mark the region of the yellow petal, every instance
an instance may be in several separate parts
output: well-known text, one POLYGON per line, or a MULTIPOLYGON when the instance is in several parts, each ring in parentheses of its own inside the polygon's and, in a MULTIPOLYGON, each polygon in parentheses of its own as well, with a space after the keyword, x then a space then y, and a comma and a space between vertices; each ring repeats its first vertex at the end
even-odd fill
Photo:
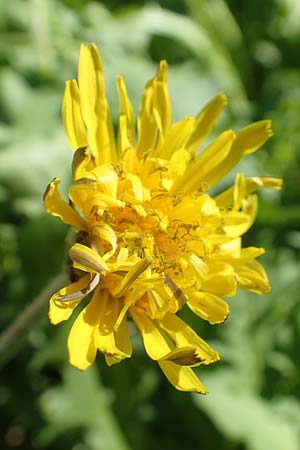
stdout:
POLYGON ((139 110, 138 123, 138 141, 136 147, 137 156, 141 157, 151 149, 153 148, 156 136, 157 126, 154 119, 153 110, 153 97, 154 93, 153 88, 154 80, 150 80, 145 87, 140 106, 139 110))
POLYGON ((165 138, 164 144, 160 151, 156 154, 161 158, 168 159, 172 156, 174 152, 184 147, 193 129, 195 121, 193 117, 187 117, 182 120, 174 124, 167 132, 165 138))
POLYGON ((124 277, 120 283, 114 290, 112 293, 112 296, 117 298, 123 296, 134 281, 136 281, 139 276, 149 267, 152 262, 149 258, 145 258, 140 260, 133 266, 131 268, 128 272, 124 277))
POLYGON ((113 229, 107 224, 101 225, 96 225, 91 228, 91 241, 93 245, 97 248, 98 253, 102 254, 104 253, 103 246, 103 240, 109 243, 111 247, 111 251, 106 251, 103 256, 103 260, 106 261, 112 256, 113 256, 116 251, 117 247, 117 237, 113 229))
POLYGON ((90 172, 96 176, 98 183, 98 189, 103 191, 104 194, 110 196, 115 199, 117 197, 118 181, 118 177, 116 172, 111 165, 107 164, 101 164, 96 167, 90 172))
POLYGON ((223 133, 217 138, 192 161, 188 166, 184 175, 177 180, 175 182, 172 190, 181 189, 187 194, 197 190, 204 181, 208 189, 212 185, 212 181, 215 176, 215 172, 218 172, 218 167, 226 158, 229 153, 235 139, 235 133, 231 130, 230 130, 223 133))
POLYGON ((182 347, 191 346, 196 348, 198 353, 201 358, 202 364, 209 364, 219 360, 219 355, 202 339, 182 320, 174 314, 169 313, 160 321, 160 325, 163 330, 167 332, 170 337, 176 342, 176 346, 180 348, 182 347))
POLYGON ((212 186, 222 179, 226 174, 230 172, 233 167, 237 165, 240 160, 246 155, 255 151, 261 147, 270 136, 272 136, 272 132, 270 128, 271 122, 268 120, 264 120, 250 125, 244 128, 237 133, 236 138, 226 158, 220 162, 213 172, 212 171, 206 179, 209 186, 212 186))
POLYGON ((75 180, 77 180, 86 176, 86 171, 91 159, 90 154, 89 148, 90 147, 87 146, 78 148, 77 149, 74 153, 72 164, 72 168, 73 178, 75 180))
POLYGON ((96 273, 102 273, 108 271, 108 267, 106 263, 102 257, 96 252, 90 248, 84 245, 77 243, 75 243, 69 251, 69 255, 73 263, 73 267, 87 272, 96 273))
POLYGON ((237 138, 235 143, 233 147, 233 152, 241 153, 244 155, 249 154, 254 152, 264 144, 273 134, 271 127, 271 120, 262 120, 249 125, 240 130, 237 134, 237 138))
MULTIPOLYGON (((130 133, 128 128, 128 124, 127 117, 123 114, 124 115, 120 115, 119 119, 118 138, 118 146, 120 150, 120 154, 128 153, 127 152, 131 149, 132 149, 132 143, 130 140, 129 135, 130 133)), ((124 159, 127 159, 127 154, 126 154, 124 159)))
POLYGON ((221 112, 224 106, 227 105, 227 99, 223 92, 220 92, 200 111, 196 119, 195 123, 195 127, 193 132, 190 138, 187 143, 187 148, 192 154, 196 151, 213 127, 221 112))
POLYGON ((80 99, 80 95, 76 80, 66 81, 64 96, 63 98, 62 111, 63 123, 66 135, 70 146, 73 151, 88 144, 88 140, 84 123, 82 117, 81 112, 80 99))
MULTIPOLYGON (((263 188, 270 188, 278 190, 282 188, 282 179, 278 178, 266 177, 253 177, 249 178, 245 178, 245 190, 244 195, 246 196, 254 192, 258 189, 263 188)), ((233 204, 233 199, 234 187, 231 187, 214 198, 218 206, 227 207, 233 204)))
POLYGON ((271 289, 267 275, 262 265, 255 260, 252 260, 241 266, 237 269, 237 275, 238 287, 249 290, 259 294, 269 293, 271 289))
POLYGON ((84 219, 80 217, 78 213, 69 205, 63 200, 58 190, 58 186, 60 182, 60 178, 54 178, 47 188, 44 195, 43 200, 43 204, 46 211, 54 216, 58 217, 65 223, 73 226, 81 230, 87 230, 87 224, 84 219))
POLYGON ((134 113, 133 108, 127 94, 127 92, 124 80, 122 76, 118 76, 117 79, 117 87, 119 96, 120 110, 120 115, 124 115, 126 118, 127 127, 128 139, 131 145, 135 144, 134 143, 134 113))
POLYGON ((58 291, 50 298, 49 305, 49 316, 50 322, 54 325, 66 320, 70 317, 73 311, 80 301, 85 295, 84 291, 88 286, 92 277, 89 274, 84 276, 78 281, 71 284, 63 288, 58 291), (82 292, 82 296, 77 298, 76 300, 65 302, 59 301, 60 298, 68 295, 82 292))
POLYGON ((215 295, 204 292, 199 291, 195 291, 188 294, 188 300, 187 304, 193 312, 203 319, 208 321, 211 324, 216 324, 223 323, 227 318, 229 314, 229 309, 227 303, 223 300, 215 295))
POLYGON ((93 44, 89 46, 81 44, 78 72, 79 86, 80 91, 82 115, 88 131, 89 142, 98 164, 109 162, 116 159, 115 150, 115 146, 111 129, 112 125, 105 94, 105 84, 100 56, 96 46, 93 44))
POLYGON ((186 169, 191 157, 190 153, 186 150, 182 148, 183 149, 176 150, 172 155, 168 163, 168 171, 165 176, 169 176, 174 179, 179 176, 181 176, 185 173, 186 169))
POLYGON ((131 357, 132 353, 132 347, 130 339, 126 317, 124 317, 117 330, 114 331, 115 346, 118 351, 113 355, 105 354, 106 363, 110 366, 121 361, 122 359, 131 357))
POLYGON ((161 331, 155 321, 150 319, 143 313, 139 314, 135 307, 130 308, 130 313, 133 319, 142 335, 143 340, 146 352, 147 352, 148 356, 154 360, 158 360, 169 354, 172 349, 169 343, 166 339, 161 331))
POLYGON ((154 114, 156 118, 157 126, 161 134, 162 134, 164 137, 171 124, 172 115, 171 114, 171 107, 167 83, 167 62, 163 60, 160 63, 158 68, 157 75, 154 81, 154 89, 153 104, 154 114))
POLYGON ((219 296, 229 297, 235 295, 237 286, 236 277, 235 272, 233 268, 230 264, 219 262, 213 262, 210 266, 210 272, 207 276, 205 281, 203 285, 203 291, 219 296))
POLYGON ((94 361, 96 356, 97 350, 94 340, 95 331, 99 322, 99 306, 100 301, 99 296, 95 293, 90 302, 81 312, 76 319, 69 334, 68 341, 69 363, 80 370, 84 370, 90 366, 94 361))
POLYGON ((119 314, 121 306, 118 300, 111 298, 107 290, 100 290, 96 293, 99 298, 99 310, 98 308, 99 320, 98 327, 95 336, 95 342, 98 349, 105 354, 107 364, 110 365, 119 362, 123 359, 131 356, 132 349, 129 337, 126 317, 121 323, 117 331, 115 328, 115 324, 119 314))
POLYGON ((204 385, 200 381, 195 374, 191 368, 187 367, 183 367, 174 363, 170 361, 158 361, 159 366, 164 373, 168 380, 177 390, 181 391, 190 392, 194 392, 202 394, 206 394, 208 392, 204 385))
POLYGON ((237 237, 243 235, 252 225, 255 219, 257 212, 258 206, 257 197, 256 195, 252 195, 245 199, 244 198, 242 211, 238 211, 226 212, 222 215, 222 228, 227 236, 233 237, 237 237))

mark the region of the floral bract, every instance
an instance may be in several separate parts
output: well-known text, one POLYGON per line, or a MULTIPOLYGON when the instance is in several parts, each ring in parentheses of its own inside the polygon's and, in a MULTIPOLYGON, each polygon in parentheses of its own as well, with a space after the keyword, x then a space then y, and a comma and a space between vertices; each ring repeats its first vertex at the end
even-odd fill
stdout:
POLYGON ((44 197, 44 206, 47 211, 78 230, 77 240, 68 253, 77 279, 53 295, 50 301, 49 317, 53 325, 68 319, 82 299, 92 292, 91 299, 78 315, 72 327, 68 340, 70 363, 82 371, 94 362, 98 350, 104 354, 107 364, 111 365, 131 356, 132 350, 128 328, 128 320, 132 319, 141 333, 147 354, 157 362, 170 382, 179 390, 206 393, 206 389, 194 373, 192 367, 210 364, 218 360, 220 356, 176 314, 184 307, 190 308, 196 315, 212 324, 223 323, 229 314, 226 298, 236 294, 238 287, 261 294, 269 292, 270 286, 264 270, 256 258, 264 253, 264 249, 252 247, 241 248, 241 236, 252 226, 257 210, 257 197, 253 192, 262 187, 281 188, 281 179, 255 177, 246 178, 238 172, 233 187, 213 198, 208 190, 217 183, 246 155, 259 149, 272 134, 269 120, 257 122, 237 132, 225 131, 199 153, 197 151, 212 128, 227 101, 224 93, 219 93, 201 110, 196 118, 187 117, 173 124, 167 84, 167 65, 164 60, 160 63, 156 76, 148 82, 143 93, 136 125, 133 109, 127 94, 123 77, 116 77, 120 108, 117 136, 115 136, 105 92, 105 86, 100 56, 95 45, 81 45, 78 80, 67 81, 63 102, 63 121, 69 144, 74 153, 72 166, 73 180, 69 190, 69 203, 63 200, 58 189, 60 180, 56 178, 49 184, 44 197))

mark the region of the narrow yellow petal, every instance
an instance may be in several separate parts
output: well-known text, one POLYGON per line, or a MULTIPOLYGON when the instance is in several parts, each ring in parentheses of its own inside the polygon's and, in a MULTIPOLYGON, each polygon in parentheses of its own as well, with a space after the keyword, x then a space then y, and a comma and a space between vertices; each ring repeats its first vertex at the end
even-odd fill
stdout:
POLYGON ((229 314, 229 310, 228 306, 226 302, 220 298, 212 294, 205 292, 195 291, 188 294, 188 301, 187 303, 190 309, 196 314, 203 319, 208 321, 211 324, 216 324, 223 323, 227 318, 229 314))
POLYGON ((141 102, 139 109, 138 124, 138 141, 136 147, 137 156, 142 157, 146 153, 153 149, 154 144, 156 137, 157 127, 156 123, 154 119, 153 110, 153 94, 154 96, 153 86, 154 80, 150 80, 145 87, 141 102))
POLYGON ((129 337, 127 323, 125 317, 117 330, 115 330, 115 324, 119 314, 121 306, 118 300, 111 298, 107 290, 99 290, 96 295, 99 297, 99 308, 98 312, 99 316, 99 321, 95 336, 95 342, 96 346, 105 356, 107 364, 110 365, 119 362, 123 359, 131 356, 132 349, 129 337))
POLYGON ((161 60, 159 65, 156 77, 154 81, 154 86, 153 107, 157 114, 158 119, 157 122, 157 126, 164 137, 171 124, 172 117, 170 100, 168 91, 167 78, 167 63, 165 60, 161 60))
POLYGON ((78 74, 82 114, 88 132, 89 142, 98 164, 109 162, 116 159, 115 150, 115 145, 112 139, 111 126, 110 122, 111 120, 105 94, 105 84, 100 56, 96 46, 92 44, 89 46, 83 44, 81 45, 78 69, 78 74))
POLYGON ((122 359, 131 357, 132 353, 132 345, 130 339, 127 320, 125 316, 117 330, 114 330, 115 345, 119 352, 114 355, 105 354, 106 363, 110 366, 121 361, 122 359))
POLYGON ((245 127, 238 132, 236 141, 233 147, 233 151, 244 155, 249 154, 254 152, 262 146, 273 134, 271 127, 271 120, 263 120, 251 124, 245 127))
POLYGON ((193 392, 202 394, 206 394, 208 392, 204 385, 200 381, 195 374, 191 368, 178 365, 171 361, 166 361, 162 360, 157 362, 168 380, 177 390, 187 392, 193 392))
POLYGON ((184 175, 177 180, 176 180, 172 189, 173 191, 177 189, 182 190, 187 194, 200 189, 201 183, 205 183, 207 189, 212 185, 212 181, 215 176, 214 174, 218 171, 218 167, 226 158, 230 151, 235 139, 235 133, 231 130, 230 130, 223 133, 217 138, 192 161, 188 166, 184 175))
POLYGON ((194 127, 195 119, 192 117, 187 117, 182 120, 176 123, 170 128, 168 130, 165 137, 164 143, 161 149, 157 152, 157 156, 161 158, 168 159, 178 150, 184 147, 189 138, 194 127))
POLYGON ((81 230, 87 230, 87 224, 84 219, 80 217, 78 213, 69 205, 63 200, 59 192, 58 187, 60 180, 59 178, 54 178, 47 188, 44 194, 43 201, 43 205, 46 211, 54 216, 60 218, 63 222, 67 224, 75 227, 81 230))
POLYGON ((196 118, 194 130, 190 138, 187 143, 187 149, 193 154, 199 147, 205 138, 209 133, 213 127, 220 114, 222 110, 227 104, 227 99, 223 92, 220 92, 201 110, 196 118))
POLYGON ((80 96, 78 86, 76 80, 72 80, 66 82, 63 100, 62 109, 62 113, 63 123, 66 135, 70 146, 73 151, 79 148, 87 145, 88 141, 87 135, 85 127, 81 113, 80 96))
POLYGON ((127 127, 128 139, 131 145, 135 144, 134 143, 134 126, 135 128, 134 119, 134 113, 133 108, 127 94, 127 92, 124 80, 122 76, 118 76, 117 79, 117 87, 119 96, 120 110, 120 115, 124 115, 126 117, 127 127))
POLYGON ((62 288, 51 297, 49 303, 49 316, 50 322, 54 325, 66 320, 70 317, 73 311, 80 301, 85 295, 84 291, 88 286, 92 277, 88 274, 81 278, 80 280, 62 288), (81 291, 83 294, 72 301, 64 302, 58 300, 68 295, 76 293, 80 294, 81 291))
MULTIPOLYGON (((120 151, 120 155, 126 153, 131 149, 133 144, 132 143, 129 137, 130 131, 129 133, 128 125, 128 121, 126 115, 122 114, 124 115, 120 115, 119 119, 118 138, 118 147, 120 151)), ((125 159, 126 157, 128 155, 125 155, 125 159)))
POLYGON ((235 167, 244 156, 259 149, 272 134, 271 125, 271 121, 265 120, 250 125, 244 128, 237 133, 236 138, 226 158, 220 162, 213 172, 210 173, 206 180, 209 186, 213 186, 235 167))
POLYGON ((94 340, 95 331, 99 322, 99 312, 100 300, 99 296, 95 293, 91 301, 81 312, 76 319, 73 325, 68 338, 69 363, 80 370, 86 370, 94 361, 96 356, 97 350, 94 340))
POLYGON ((135 280, 149 267, 152 262, 152 260, 148 258, 144 258, 137 262, 128 272, 124 277, 121 282, 114 291, 113 290, 112 296, 117 298, 123 296, 135 280))
POLYGON ((140 314, 136 311, 135 307, 130 308, 130 313, 133 319, 142 335, 143 340, 146 352, 147 352, 148 356, 154 360, 159 360, 171 352, 173 349, 170 344, 166 339, 156 323, 145 315, 144 313, 140 314))

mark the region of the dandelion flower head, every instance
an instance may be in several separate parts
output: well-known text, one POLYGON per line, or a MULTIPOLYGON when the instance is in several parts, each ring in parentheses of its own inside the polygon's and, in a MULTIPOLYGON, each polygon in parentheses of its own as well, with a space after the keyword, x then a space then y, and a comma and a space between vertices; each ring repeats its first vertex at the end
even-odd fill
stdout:
POLYGON ((261 294, 270 291, 268 277, 257 259, 265 249, 253 247, 242 248, 241 237, 253 224, 257 210, 257 196, 253 193, 260 187, 280 188, 281 180, 263 177, 246 178, 238 172, 232 187, 213 198, 210 191, 244 156, 259 149, 272 134, 269 120, 256 122, 236 132, 229 130, 222 133, 200 152, 199 147, 213 127, 227 101, 224 93, 219 93, 194 117, 186 117, 173 124, 167 81, 167 63, 161 60, 156 75, 146 85, 142 96, 137 121, 122 76, 117 77, 119 108, 118 128, 115 134, 105 93, 105 84, 100 56, 95 45, 81 45, 77 80, 67 81, 63 101, 63 122, 67 138, 73 153, 72 172, 73 180, 68 193, 69 201, 64 201, 58 189, 60 181, 57 177, 49 185, 43 198, 46 211, 78 230, 76 241, 69 251, 74 277, 71 283, 57 292, 50 298, 49 317, 53 325, 67 320, 73 312, 77 315, 68 338, 70 364, 83 371, 94 362, 98 351, 103 353, 107 364, 111 365, 131 356, 132 348, 128 326, 129 321, 134 322, 142 337, 145 349, 150 358, 158 363, 167 378, 178 390, 206 393, 206 389, 193 371, 193 367, 211 364, 219 359, 219 354, 179 317, 178 312, 185 307, 210 324, 222 324, 230 313, 225 298, 235 296, 238 287, 261 294), (91 293, 91 298, 78 313, 78 304, 91 293))

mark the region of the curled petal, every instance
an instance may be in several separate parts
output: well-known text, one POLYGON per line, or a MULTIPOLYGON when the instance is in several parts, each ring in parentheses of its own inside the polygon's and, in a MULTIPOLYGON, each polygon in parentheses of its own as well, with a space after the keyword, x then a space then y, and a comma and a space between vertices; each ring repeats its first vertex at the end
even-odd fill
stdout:
POLYGON ((219 355, 202 339, 182 320, 177 316, 173 314, 169 313, 160 321, 160 325, 163 330, 175 341, 177 347, 181 348, 182 347, 191 346, 197 349, 197 353, 201 359, 202 364, 209 364, 219 360, 219 355))
POLYGON ((80 280, 65 287, 64 287, 57 292, 50 298, 49 307, 49 318, 52 324, 57 324, 68 319, 71 315, 73 311, 80 301, 86 294, 85 292, 91 282, 91 278, 90 274, 83 276, 80 280), (75 294, 75 298, 66 302, 62 301, 67 297, 74 296, 75 294))
POLYGON ((73 178, 75 180, 84 179, 85 175, 86 177, 87 168, 91 160, 89 148, 88 146, 82 146, 84 147, 79 147, 74 153, 72 164, 72 168, 73 178))
POLYGON ((185 346, 187 347, 181 347, 176 349, 172 351, 163 358, 164 361, 171 361, 178 365, 183 366, 197 366, 201 364, 202 360, 195 347, 185 346))
POLYGON ((80 217, 78 213, 69 205, 63 200, 59 192, 58 187, 60 180, 59 178, 54 178, 47 188, 44 195, 43 202, 44 207, 47 212, 55 216, 60 218, 65 224, 71 225, 81 230, 87 230, 87 224, 84 219, 80 217))
POLYGON ((76 243, 71 248, 69 251, 69 256, 73 262, 73 266, 76 268, 87 272, 96 273, 107 272, 108 268, 103 258, 96 252, 90 248, 82 244, 76 243))

